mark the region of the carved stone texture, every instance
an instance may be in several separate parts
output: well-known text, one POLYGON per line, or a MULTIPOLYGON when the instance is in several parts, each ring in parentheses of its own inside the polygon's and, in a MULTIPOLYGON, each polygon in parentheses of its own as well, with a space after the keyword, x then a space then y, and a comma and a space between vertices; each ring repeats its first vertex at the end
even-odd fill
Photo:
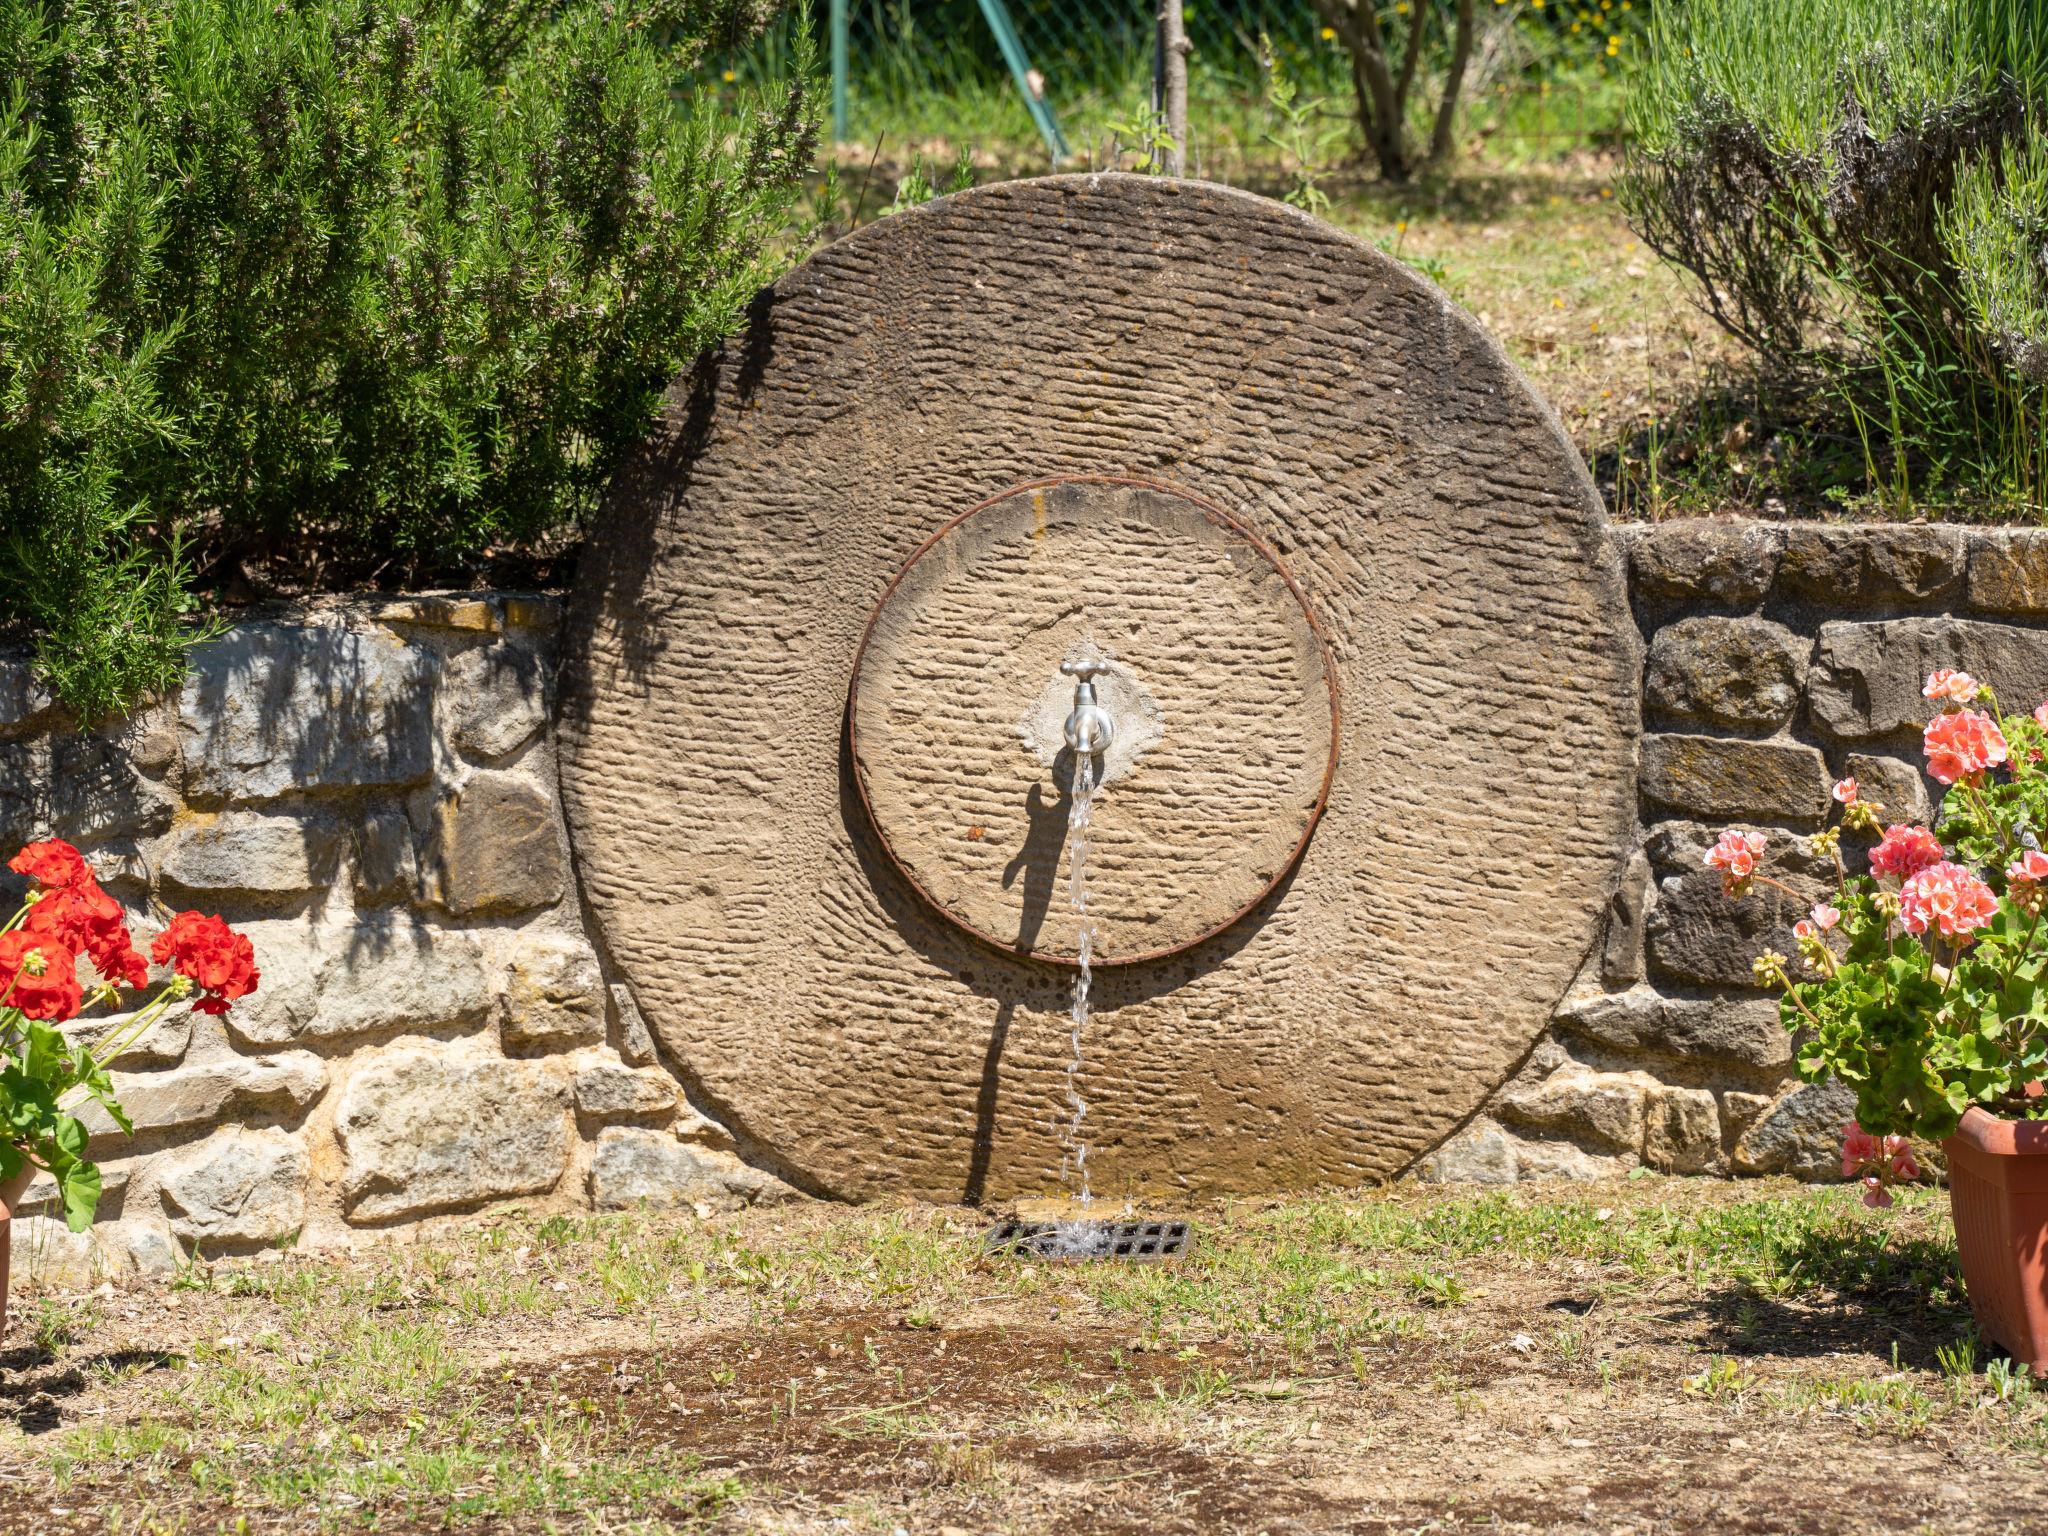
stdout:
MULTIPOLYGON (((1594 944, 1633 823, 1639 644, 1600 508, 1574 451, 1494 343, 1410 269, 1280 204, 1205 184, 1104 174, 987 186, 876 223, 820 253, 760 298, 749 330, 676 388, 654 437, 622 472, 582 569, 563 682, 562 779, 584 887, 607 944, 668 1057, 743 1140, 823 1194, 990 1198, 1060 1189, 1071 974, 977 942, 919 897, 890 863, 859 803, 845 720, 855 654, 868 618, 911 555, 966 507, 1049 475, 1118 475, 1182 485, 1242 521, 1281 556, 1328 635, 1343 697, 1343 743, 1330 805, 1296 870, 1246 918, 1185 954, 1098 972, 1082 1071, 1097 1188, 1205 1191, 1364 1182, 1401 1171, 1470 1115, 1525 1054, 1594 944)), ((1161 743, 1136 760, 1128 784, 1158 772, 1191 806, 1216 804, 1211 774, 1253 793, 1243 761, 1166 765, 1177 717, 1163 707, 1161 743)), ((1014 880, 1053 883, 1062 868, 1058 825, 1020 849, 1014 880)), ((1209 637, 1220 691, 1229 654, 1272 633, 1251 613, 1209 637)), ((1091 602, 1084 555, 1037 580, 1091 602)), ((1190 849, 1210 834, 1190 821, 1159 833, 1190 849)), ((980 640, 994 669, 1011 638, 995 627, 980 640)))
POLYGON ((852 750, 870 811, 892 854, 940 909, 990 941, 1046 957, 1074 954, 1078 916, 1055 884, 1045 846, 1065 838, 1075 760, 1061 733, 1075 684, 1058 669, 1083 644, 1114 659, 1097 692, 1117 724, 1091 818, 1087 870, 1097 961, 1109 964, 1180 947, 1229 925, 1289 869, 1322 803, 1337 712, 1322 642, 1278 567, 1204 504, 1153 486, 1073 481, 1014 492, 966 515, 910 563, 876 612, 856 674, 852 750))

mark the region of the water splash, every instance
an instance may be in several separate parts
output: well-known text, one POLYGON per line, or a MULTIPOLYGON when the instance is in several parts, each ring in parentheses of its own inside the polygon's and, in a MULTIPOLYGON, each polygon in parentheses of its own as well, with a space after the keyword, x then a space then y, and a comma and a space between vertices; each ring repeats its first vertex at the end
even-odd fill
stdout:
POLYGON ((1067 845, 1069 867, 1068 890, 1070 904, 1077 915, 1076 948, 1078 967, 1071 1002, 1071 1052, 1065 1075, 1067 1100, 1072 1116, 1064 1139, 1061 1178, 1065 1182, 1071 1169, 1079 1180, 1079 1198, 1085 1210, 1092 1200, 1083 1125, 1088 1107, 1078 1088, 1078 1076, 1082 1063, 1083 1041, 1088 1021, 1092 980, 1091 953, 1096 924, 1088 905, 1086 869, 1089 827, 1096 790, 1096 763, 1093 754, 1076 754, 1069 810, 1067 845))

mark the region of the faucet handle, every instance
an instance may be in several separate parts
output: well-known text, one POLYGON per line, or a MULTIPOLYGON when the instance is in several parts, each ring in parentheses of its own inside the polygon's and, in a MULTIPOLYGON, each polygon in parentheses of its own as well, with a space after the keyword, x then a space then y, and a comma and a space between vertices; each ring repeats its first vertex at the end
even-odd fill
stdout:
POLYGON ((1083 648, 1062 661, 1059 668, 1061 674, 1075 678, 1086 683, 1109 669, 1109 661, 1091 648, 1083 648))

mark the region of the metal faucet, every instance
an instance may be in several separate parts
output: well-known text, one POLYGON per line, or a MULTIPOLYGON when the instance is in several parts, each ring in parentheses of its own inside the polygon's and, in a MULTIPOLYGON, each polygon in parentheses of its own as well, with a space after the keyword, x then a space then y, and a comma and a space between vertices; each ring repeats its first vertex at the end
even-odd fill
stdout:
POLYGON ((1092 650, 1084 650, 1061 662, 1060 673, 1076 678, 1074 706, 1064 723, 1066 744, 1079 755, 1093 757, 1108 751, 1114 734, 1114 723, 1110 714, 1097 701, 1093 678, 1108 670, 1108 661, 1092 650))

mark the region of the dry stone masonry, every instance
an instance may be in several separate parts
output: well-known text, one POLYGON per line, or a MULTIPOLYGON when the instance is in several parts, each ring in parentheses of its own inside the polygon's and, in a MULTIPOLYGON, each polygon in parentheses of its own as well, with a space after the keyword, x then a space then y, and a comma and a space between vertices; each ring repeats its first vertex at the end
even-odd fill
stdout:
MULTIPOLYGON (((583 920, 558 801, 551 721, 559 612, 553 600, 505 593, 285 606, 201 646, 181 694, 98 731, 73 730, 17 660, 0 658, 0 844, 57 833, 80 843, 144 936, 172 909, 219 911, 252 937, 263 984, 222 1020, 178 1008, 112 1066, 117 1087, 138 1128, 132 1139, 90 1116, 107 1189, 97 1227, 76 1237, 36 1197, 14 1227, 15 1273, 78 1276, 133 1267, 150 1270, 284 1242, 335 1246, 402 1223, 514 1201, 536 1208, 707 1207, 785 1197, 788 1187, 743 1162, 723 1128, 696 1112, 653 1046, 625 983, 609 975, 583 920)), ((99 1017, 75 1026, 94 1040, 121 1022, 99 1017)))
POLYGON ((2017 708, 2048 698, 2048 535, 2032 530, 1979 530, 1937 525, 1852 526, 1709 520, 1613 530, 1629 561, 1634 612, 1646 646, 1639 783, 1641 819, 1598 947, 1531 1055, 1483 1112, 1419 1166, 1427 1178, 1498 1181, 1556 1173, 1593 1177, 1642 1166, 1671 1171, 1832 1177, 1838 1167, 1839 1128, 1854 1104, 1840 1087, 1799 1084, 1773 996, 1756 989, 1749 962, 1764 947, 1795 954, 1790 929, 1804 909, 1764 889, 1734 904, 1701 859, 1723 826, 1765 830, 1788 884, 1815 895, 1832 881, 1832 863, 1807 851, 1801 837, 1825 824, 1832 780, 1848 774, 1896 820, 1929 821, 1941 787, 1922 775, 1919 737, 1929 709, 1920 689, 1934 667, 1962 667, 1994 681, 2017 708))

